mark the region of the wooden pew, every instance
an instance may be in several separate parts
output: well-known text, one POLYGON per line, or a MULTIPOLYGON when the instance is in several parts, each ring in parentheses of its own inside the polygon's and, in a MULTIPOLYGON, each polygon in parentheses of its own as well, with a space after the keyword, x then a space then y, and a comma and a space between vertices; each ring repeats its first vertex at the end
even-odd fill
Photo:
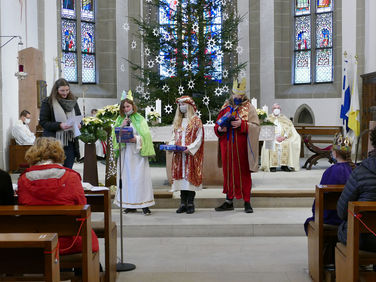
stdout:
POLYGON ((116 277, 117 273, 116 271, 117 255, 117 228, 116 223, 112 220, 111 207, 111 195, 110 190, 103 190, 99 191, 85 191, 85 195, 87 199, 87 204, 91 205, 91 211, 103 213, 104 217, 104 221, 92 221, 92 227, 98 238, 104 238, 105 246, 105 282, 111 282, 116 281, 116 277))
POLYGON ((13 137, 10 141, 9 148, 9 173, 18 172, 25 170, 25 168, 30 167, 25 159, 25 154, 27 150, 32 146, 30 145, 18 145, 13 137))
POLYGON ((10 281, 8 280, 25 281, 42 281, 55 282, 60 281, 60 275, 59 260, 55 260, 58 250, 57 246, 58 242, 58 237, 56 233, 5 233, 0 235, 0 273, 6 275, 5 277, 0 274, 0 281, 10 281), (23 274, 28 274, 28 276, 23 276, 23 274), (29 275, 31 274, 39 274, 37 275, 29 275))
POLYGON ((99 282, 99 252, 92 254, 91 218, 91 210, 89 205, 59 206, 23 206, 13 205, 11 206, 0 206, 0 233, 58 233, 59 236, 76 236, 82 222, 83 222, 80 234, 82 237, 82 253, 78 254, 60 256, 60 264, 61 268, 82 268, 82 281, 87 282, 99 282))
POLYGON ((324 281, 324 241, 333 240, 337 241, 337 233, 338 227, 336 226, 324 224, 324 210, 336 210, 337 202, 343 190, 344 185, 322 185, 320 186, 316 185, 315 194, 315 221, 309 222, 308 229, 308 257, 309 273, 314 282, 320 281, 324 281))
POLYGON ((336 281, 340 282, 345 281, 364 281, 376 281, 376 272, 371 271, 367 272, 359 272, 359 266, 362 265, 376 264, 376 252, 359 251, 359 238, 360 234, 370 232, 363 226, 359 220, 351 215, 353 214, 357 215, 362 214, 361 220, 372 230, 376 231, 376 202, 349 202, 348 208, 349 212, 348 217, 347 246, 339 242, 335 249, 336 273, 336 281))

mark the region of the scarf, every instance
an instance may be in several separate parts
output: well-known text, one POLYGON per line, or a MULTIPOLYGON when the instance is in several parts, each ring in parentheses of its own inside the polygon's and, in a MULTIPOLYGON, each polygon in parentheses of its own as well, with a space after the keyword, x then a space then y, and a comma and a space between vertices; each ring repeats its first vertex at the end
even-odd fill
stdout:
MULTIPOLYGON (((76 98, 73 100, 61 99, 53 97, 52 98, 52 104, 55 118, 56 122, 62 122, 62 123, 66 122, 68 118, 72 117, 75 115, 74 108, 75 104, 77 103, 76 98), (69 110, 70 108, 70 111, 66 111, 69 110)), ((66 130, 60 130, 56 132, 56 139, 60 141, 63 145, 64 146, 68 146, 68 142, 72 142, 74 139, 74 135, 73 130, 74 129, 70 128, 66 130)))

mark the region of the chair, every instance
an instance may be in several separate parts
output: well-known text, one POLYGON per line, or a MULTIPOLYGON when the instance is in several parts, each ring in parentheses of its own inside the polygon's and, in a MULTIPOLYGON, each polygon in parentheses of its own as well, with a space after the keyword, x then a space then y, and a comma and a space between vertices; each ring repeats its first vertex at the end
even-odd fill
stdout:
POLYGON ((332 145, 328 146, 324 148, 321 148, 314 145, 311 139, 311 135, 304 135, 303 138, 305 146, 312 152, 315 154, 311 156, 306 160, 306 161, 302 168, 306 168, 307 170, 311 169, 313 165, 316 165, 319 159, 326 158, 327 158, 330 164, 334 163, 334 161, 332 158, 330 152, 331 154, 332 145))

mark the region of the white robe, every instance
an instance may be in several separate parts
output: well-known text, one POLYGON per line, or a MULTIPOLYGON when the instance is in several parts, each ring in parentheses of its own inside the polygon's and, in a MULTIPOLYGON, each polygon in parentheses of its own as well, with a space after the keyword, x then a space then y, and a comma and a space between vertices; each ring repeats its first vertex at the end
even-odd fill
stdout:
MULTIPOLYGON (((171 189, 172 192, 182 190, 194 191, 198 191, 202 189, 202 183, 198 186, 193 185, 187 180, 187 176, 185 174, 185 163, 186 155, 184 152, 182 155, 182 167, 183 179, 179 180, 172 179, 174 180, 173 181, 171 189)), ((200 147, 202 142, 202 138, 203 134, 202 129, 199 129, 196 140, 189 145, 188 144, 187 148, 192 155, 196 154, 200 147)), ((182 145, 180 146, 185 146, 185 141, 186 129, 188 125, 188 118, 183 118, 182 121, 182 145)), ((171 140, 168 145, 174 145, 175 143, 175 133, 173 133, 171 140)))
POLYGON ((23 123, 23 121, 22 120, 18 120, 14 126, 12 130, 12 135, 18 145, 33 145, 35 140, 35 136, 33 132, 31 132, 28 125, 23 123))
MULTIPOLYGON (((120 162, 121 159, 121 168, 122 184, 123 188, 122 193, 122 204, 124 208, 143 208, 155 205, 154 198, 151 178, 151 174, 148 157, 144 157, 140 155, 140 152, 142 144, 141 138, 136 131, 136 130, 132 125, 134 134, 136 138, 136 143, 119 144, 119 149, 121 147, 121 155, 118 161, 117 183, 119 188, 120 162)), ((116 195, 114 203, 120 207, 120 189, 117 189, 116 195)))

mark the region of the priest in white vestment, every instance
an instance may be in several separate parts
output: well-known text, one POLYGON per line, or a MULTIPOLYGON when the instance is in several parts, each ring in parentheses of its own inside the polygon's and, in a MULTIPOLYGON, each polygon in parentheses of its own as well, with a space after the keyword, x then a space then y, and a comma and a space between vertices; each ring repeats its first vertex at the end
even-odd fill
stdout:
POLYGON ((269 150, 265 148, 265 142, 262 148, 261 155, 261 170, 275 172, 280 166, 282 171, 297 171, 300 169, 300 165, 299 161, 300 155, 301 138, 290 119, 280 113, 281 109, 279 104, 274 104, 272 108, 272 113, 268 117, 269 120, 275 124, 275 136, 274 149, 269 150))
POLYGON ((12 135, 18 145, 33 145, 36 137, 35 136, 33 132, 31 132, 31 131, 28 124, 30 123, 31 119, 31 115, 29 111, 25 110, 24 110, 20 113, 20 117, 18 121, 17 121, 12 129, 12 135))

